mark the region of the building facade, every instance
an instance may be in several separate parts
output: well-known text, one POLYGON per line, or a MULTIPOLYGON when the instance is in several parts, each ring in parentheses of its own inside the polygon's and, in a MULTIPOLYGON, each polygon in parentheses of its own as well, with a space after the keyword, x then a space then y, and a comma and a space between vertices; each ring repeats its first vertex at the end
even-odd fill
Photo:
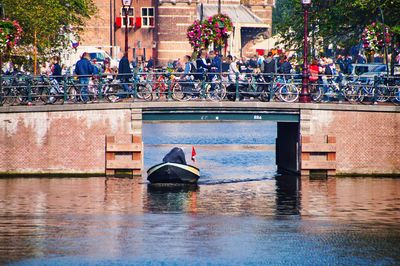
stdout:
MULTIPOLYGON (((132 6, 128 9, 123 9, 121 0, 94 0, 97 7, 97 12, 88 22, 81 36, 80 44, 84 46, 94 46, 105 50, 115 58, 120 57, 125 48, 125 31, 128 30, 128 53, 130 59, 136 58, 148 60, 152 56, 158 64, 163 64, 174 59, 181 58, 186 54, 190 54, 192 50, 186 37, 186 30, 196 19, 203 18, 216 14, 218 9, 218 0, 132 0, 132 6), (125 12, 128 12, 128 21, 125 20, 125 12)), ((228 42, 227 53, 239 56, 250 56, 255 53, 259 44, 270 36, 272 21, 272 9, 276 0, 221 0, 221 13, 226 14, 232 18, 234 29, 228 42)))

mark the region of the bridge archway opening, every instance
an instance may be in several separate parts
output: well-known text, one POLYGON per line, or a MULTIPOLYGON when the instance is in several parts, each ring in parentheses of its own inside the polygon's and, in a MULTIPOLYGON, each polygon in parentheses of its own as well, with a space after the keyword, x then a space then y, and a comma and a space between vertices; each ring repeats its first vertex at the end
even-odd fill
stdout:
POLYGON ((253 173, 258 177, 274 176, 278 173, 299 173, 299 114, 275 113, 223 113, 219 112, 213 113, 156 113, 143 113, 143 139, 145 146, 144 160, 146 169, 152 165, 160 162, 165 154, 172 148, 176 146, 183 147, 189 164, 190 162, 191 146, 195 147, 197 154, 199 166, 207 176, 224 172, 225 176, 234 175, 239 170, 242 174, 247 167, 249 174, 253 173))

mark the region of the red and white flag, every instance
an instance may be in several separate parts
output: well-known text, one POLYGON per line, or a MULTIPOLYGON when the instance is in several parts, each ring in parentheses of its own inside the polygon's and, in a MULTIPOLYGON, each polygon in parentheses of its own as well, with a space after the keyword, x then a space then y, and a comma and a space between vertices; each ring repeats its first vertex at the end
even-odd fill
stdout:
POLYGON ((196 161, 195 156, 196 158, 196 152, 194 146, 192 146, 192 150, 191 159, 194 163, 196 161))

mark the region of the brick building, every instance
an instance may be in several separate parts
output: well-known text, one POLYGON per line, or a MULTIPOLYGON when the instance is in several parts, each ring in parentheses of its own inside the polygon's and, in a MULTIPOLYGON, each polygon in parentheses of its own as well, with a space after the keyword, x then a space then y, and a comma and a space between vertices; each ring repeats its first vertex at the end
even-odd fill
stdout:
MULTIPOLYGON (((129 46, 129 58, 144 57, 148 60, 150 56, 155 58, 159 64, 163 64, 172 59, 179 58, 186 54, 190 54, 192 50, 186 38, 187 27, 196 19, 208 17, 217 13, 217 0, 132 0, 132 6, 128 11, 128 21, 125 21, 125 13, 120 0, 93 0, 99 10, 88 23, 81 37, 81 45, 101 47, 114 56, 118 56, 119 52, 124 50, 125 29, 128 28, 129 46)), ((275 0, 221 0, 221 12, 231 17, 234 25, 234 29, 228 42, 227 52, 237 56, 249 56, 255 53, 257 43, 261 42, 269 37, 272 21, 272 10, 275 0)))

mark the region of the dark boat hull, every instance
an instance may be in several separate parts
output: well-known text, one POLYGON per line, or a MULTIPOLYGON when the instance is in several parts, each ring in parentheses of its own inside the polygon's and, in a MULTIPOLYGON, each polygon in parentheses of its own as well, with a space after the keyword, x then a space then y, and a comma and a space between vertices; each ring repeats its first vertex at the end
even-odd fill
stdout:
POLYGON ((187 183, 192 184, 197 182, 200 176, 200 172, 199 169, 193 166, 174 163, 162 163, 152 167, 147 171, 148 177, 147 179, 152 183, 187 183))

